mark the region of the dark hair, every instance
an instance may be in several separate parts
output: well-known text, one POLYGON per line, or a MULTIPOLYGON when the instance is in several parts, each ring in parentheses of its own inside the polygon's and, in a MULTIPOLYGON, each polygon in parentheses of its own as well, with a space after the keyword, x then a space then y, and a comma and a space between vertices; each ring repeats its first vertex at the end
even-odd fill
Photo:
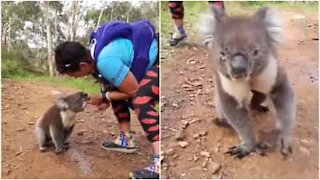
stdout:
POLYGON ((80 69, 79 65, 81 61, 82 62, 90 62, 90 55, 88 50, 81 44, 77 42, 68 41, 58 45, 55 50, 55 60, 57 71, 60 73, 64 73, 76 71, 80 69))

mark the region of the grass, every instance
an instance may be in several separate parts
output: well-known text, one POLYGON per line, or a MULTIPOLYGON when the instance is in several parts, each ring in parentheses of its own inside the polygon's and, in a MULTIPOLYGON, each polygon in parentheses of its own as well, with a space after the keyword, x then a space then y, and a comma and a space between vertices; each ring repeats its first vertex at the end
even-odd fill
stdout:
POLYGON ((64 76, 60 76, 50 77, 40 71, 38 71, 31 67, 25 59, 18 53, 13 52, 9 53, 2 51, 1 64, 2 79, 9 79, 36 82, 44 83, 61 87, 68 87, 77 89, 91 94, 101 92, 98 84, 93 82, 95 81, 91 78, 82 78, 77 79, 69 77, 64 76))

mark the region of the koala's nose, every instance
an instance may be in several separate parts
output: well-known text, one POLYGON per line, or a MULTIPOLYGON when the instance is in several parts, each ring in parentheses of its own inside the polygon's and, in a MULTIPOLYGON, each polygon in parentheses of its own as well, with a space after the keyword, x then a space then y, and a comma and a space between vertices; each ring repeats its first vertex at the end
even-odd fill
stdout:
POLYGON ((233 57, 231 62, 231 66, 232 70, 235 75, 241 75, 246 73, 248 66, 248 62, 244 56, 242 55, 237 55, 233 57))

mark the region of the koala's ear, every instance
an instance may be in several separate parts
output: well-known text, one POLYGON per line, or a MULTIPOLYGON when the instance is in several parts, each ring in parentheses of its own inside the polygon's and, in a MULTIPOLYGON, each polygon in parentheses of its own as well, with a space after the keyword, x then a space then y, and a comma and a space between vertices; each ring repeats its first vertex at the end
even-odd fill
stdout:
POLYGON ((61 110, 62 111, 64 111, 68 109, 69 107, 69 106, 65 99, 63 98, 59 98, 56 103, 57 108, 61 110))
POLYGON ((200 17, 199 29, 200 34, 203 41, 203 44, 209 47, 211 47, 214 41, 216 34, 216 30, 220 23, 224 20, 225 16, 225 11, 222 9, 221 8, 219 9, 215 7, 212 7, 210 10, 205 13, 200 17))
POLYGON ((282 23, 277 13, 270 8, 266 6, 264 7, 262 7, 257 10, 254 16, 254 19, 259 22, 263 22, 267 30, 267 32, 273 43, 276 44, 281 43, 283 39, 283 30, 282 23))

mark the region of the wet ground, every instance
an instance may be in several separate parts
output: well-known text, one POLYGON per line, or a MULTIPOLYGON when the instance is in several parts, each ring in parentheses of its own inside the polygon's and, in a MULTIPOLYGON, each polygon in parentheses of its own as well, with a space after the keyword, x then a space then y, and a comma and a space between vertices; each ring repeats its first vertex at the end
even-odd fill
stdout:
POLYGON ((2 85, 2 148, 2 171, 1 169, 2 178, 21 178, 25 179, 32 178, 98 178, 127 178, 130 171, 141 168, 147 165, 151 157, 151 150, 150 145, 145 137, 141 127, 134 115, 132 115, 132 128, 136 133, 134 136, 138 142, 140 147, 138 153, 134 154, 123 154, 115 152, 110 152, 102 150, 100 146, 103 141, 113 139, 117 136, 117 122, 110 109, 103 111, 97 111, 96 108, 89 105, 84 112, 78 114, 75 128, 70 138, 70 149, 62 155, 56 155, 52 148, 48 152, 40 153, 36 142, 34 131, 34 124, 37 118, 41 116, 53 103, 60 93, 71 93, 77 90, 36 83, 17 81, 2 80, 2 85))

